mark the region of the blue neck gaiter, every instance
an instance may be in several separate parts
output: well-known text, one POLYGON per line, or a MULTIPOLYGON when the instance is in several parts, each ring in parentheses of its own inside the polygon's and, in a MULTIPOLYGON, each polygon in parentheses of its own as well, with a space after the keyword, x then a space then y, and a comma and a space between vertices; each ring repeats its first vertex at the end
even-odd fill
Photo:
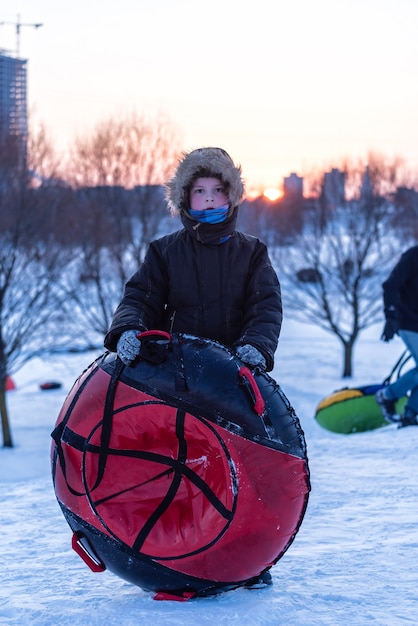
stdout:
POLYGON ((189 208, 189 214, 191 218, 198 222, 203 223, 215 224, 223 222, 226 218, 229 210, 229 205, 227 204, 215 209, 193 210, 189 208))

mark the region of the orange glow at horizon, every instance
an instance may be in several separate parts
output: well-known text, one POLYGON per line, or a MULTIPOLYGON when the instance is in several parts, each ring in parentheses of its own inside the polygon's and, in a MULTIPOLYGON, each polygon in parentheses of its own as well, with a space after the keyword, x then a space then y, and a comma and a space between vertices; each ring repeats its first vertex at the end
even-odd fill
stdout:
POLYGON ((268 188, 263 191, 263 196, 267 198, 268 200, 273 201, 278 200, 283 195, 282 191, 276 188, 268 188))

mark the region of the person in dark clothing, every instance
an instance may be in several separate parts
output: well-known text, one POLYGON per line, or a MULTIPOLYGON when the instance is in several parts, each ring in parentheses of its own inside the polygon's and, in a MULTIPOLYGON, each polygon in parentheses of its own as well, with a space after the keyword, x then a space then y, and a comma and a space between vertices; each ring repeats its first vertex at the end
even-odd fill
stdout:
POLYGON ((105 340, 105 348, 116 353, 126 366, 132 364, 139 354, 141 344, 137 335, 146 330, 161 330, 191 334, 218 341, 233 350, 244 363, 272 371, 282 321, 282 306, 279 280, 272 266, 265 244, 257 238, 236 230, 237 213, 244 194, 244 186, 240 168, 222 148, 205 147, 183 154, 173 177, 166 185, 166 197, 172 214, 179 214, 183 225, 182 229, 151 242, 140 268, 127 282, 122 300, 116 310, 105 340))
POLYGON ((398 422, 399 427, 413 425, 418 425, 418 245, 412 247, 403 254, 388 278, 383 284, 384 313, 386 319, 382 339, 387 342, 391 340, 395 334, 399 335, 408 349, 415 362, 415 367, 409 370, 395 382, 384 387, 377 392, 376 400, 386 421, 398 422), (409 396, 402 416, 396 415, 395 401, 409 392, 409 396))

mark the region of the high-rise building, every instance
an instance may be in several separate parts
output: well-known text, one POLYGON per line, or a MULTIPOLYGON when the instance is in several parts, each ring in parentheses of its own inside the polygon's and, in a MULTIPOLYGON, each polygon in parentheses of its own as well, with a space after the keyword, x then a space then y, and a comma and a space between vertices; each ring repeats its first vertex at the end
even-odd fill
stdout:
POLYGON ((284 196, 289 195, 302 198, 303 194, 303 178, 299 176, 295 173, 291 173, 288 177, 284 177, 283 184, 284 196))
POLYGON ((23 59, 17 58, 0 53, 0 145, 14 144, 20 163, 25 159, 26 151, 28 130, 27 115, 27 71, 26 67, 27 61, 23 59))
POLYGON ((344 205, 346 199, 345 194, 346 174, 337 168, 332 168, 331 172, 326 172, 324 175, 321 198, 324 208, 328 209, 334 209, 344 205))

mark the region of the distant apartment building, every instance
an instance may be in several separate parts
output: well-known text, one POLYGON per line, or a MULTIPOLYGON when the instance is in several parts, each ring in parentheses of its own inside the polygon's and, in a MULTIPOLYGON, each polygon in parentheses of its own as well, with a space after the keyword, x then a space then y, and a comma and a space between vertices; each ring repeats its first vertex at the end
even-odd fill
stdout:
POLYGON ((331 172, 326 172, 324 175, 321 200, 326 209, 334 209, 344 204, 346 198, 345 194, 346 174, 337 168, 332 168, 331 172))
POLYGON ((303 178, 299 176, 295 173, 291 173, 289 176, 284 178, 283 183, 283 188, 284 196, 303 197, 303 178))
POLYGON ((27 113, 27 77, 26 60, 12 57, 0 52, 0 145, 14 145, 16 148, 16 153, 20 163, 25 158, 26 152, 28 130, 27 113))

